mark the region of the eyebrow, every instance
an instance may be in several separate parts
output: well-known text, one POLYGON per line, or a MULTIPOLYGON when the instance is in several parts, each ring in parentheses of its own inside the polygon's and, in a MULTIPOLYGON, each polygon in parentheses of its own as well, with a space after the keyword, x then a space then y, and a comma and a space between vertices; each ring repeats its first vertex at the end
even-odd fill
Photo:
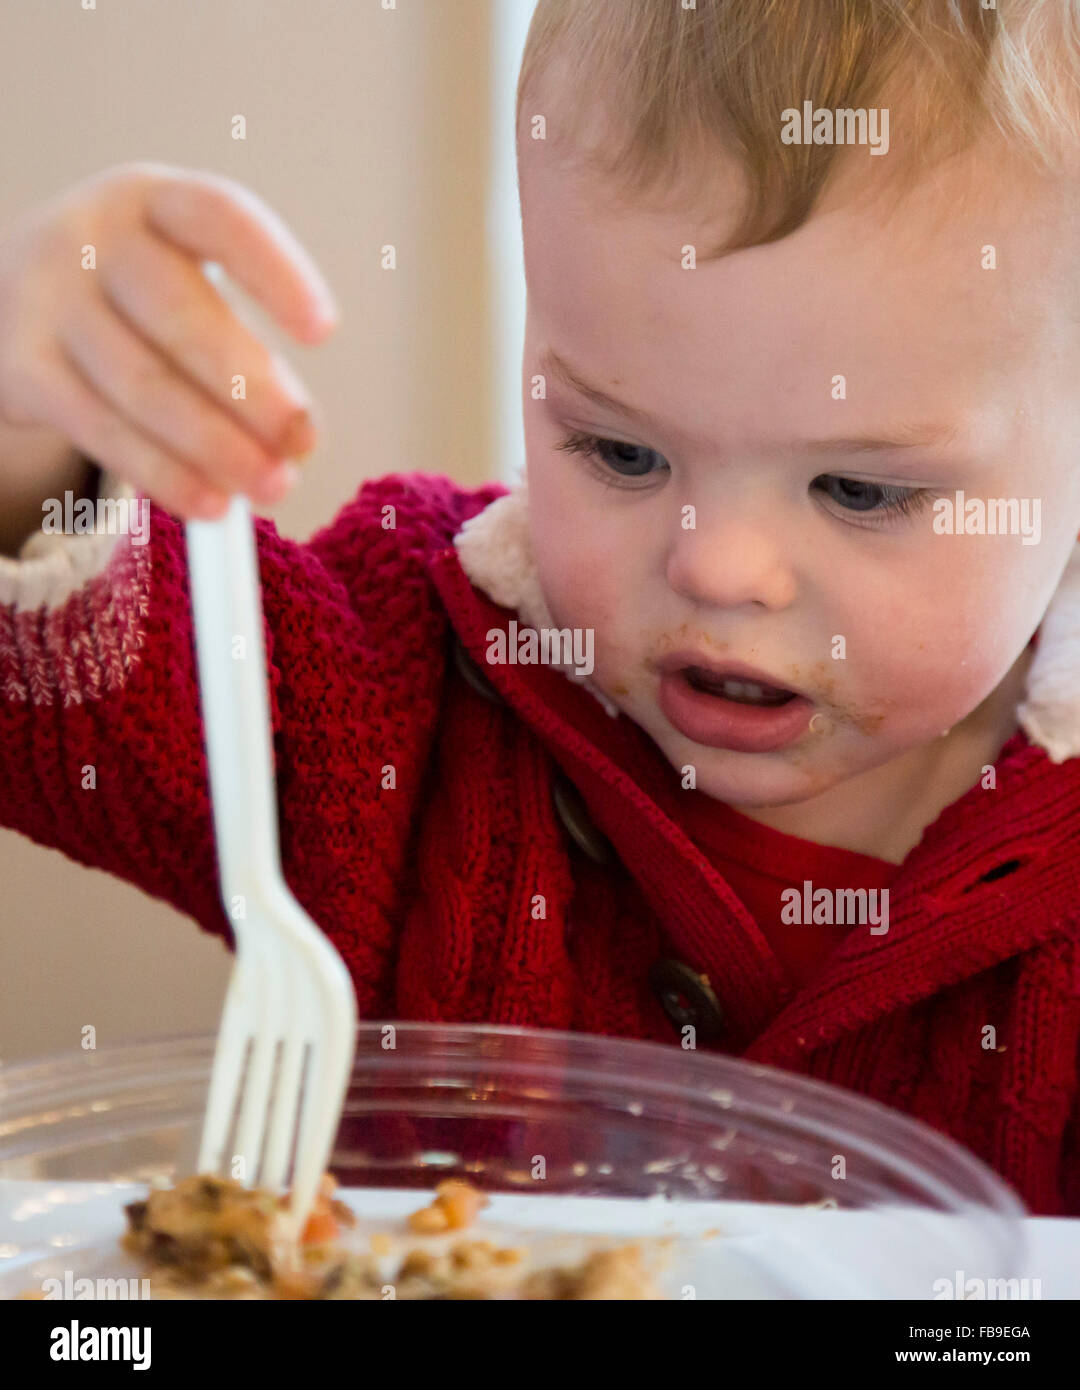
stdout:
POLYGON ((800 446, 808 453, 854 454, 929 447, 946 443, 955 438, 958 433, 958 425, 928 423, 919 425, 900 425, 891 429, 889 434, 881 436, 870 434, 803 441, 800 446))
MULTIPOLYGON (((956 437, 959 428, 954 424, 932 422, 923 424, 901 424, 880 433, 870 433, 811 440, 791 440, 787 446, 814 455, 851 455, 929 447, 945 444, 956 437)), ((569 388, 598 407, 620 414, 643 425, 655 427, 659 422, 646 412, 624 402, 586 381, 551 348, 547 346, 539 355, 539 365, 542 373, 553 376, 569 388)))
POLYGON ((623 415, 645 425, 653 425, 657 423, 648 413, 625 403, 587 382, 548 346, 539 354, 539 365, 542 373, 556 377, 565 385, 598 406, 623 415))

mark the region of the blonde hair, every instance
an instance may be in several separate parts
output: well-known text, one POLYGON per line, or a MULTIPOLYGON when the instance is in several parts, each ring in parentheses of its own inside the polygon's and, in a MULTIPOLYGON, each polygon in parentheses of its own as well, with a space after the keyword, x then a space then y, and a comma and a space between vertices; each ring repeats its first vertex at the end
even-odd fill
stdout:
POLYGON ((630 198, 697 178, 720 147, 735 158, 745 187, 744 212, 734 233, 711 255, 782 238, 807 220, 845 149, 832 144, 784 144, 780 137, 782 112, 811 100, 816 108, 848 109, 895 102, 902 140, 894 160, 870 160, 876 175, 883 164, 911 171, 967 146, 983 129, 996 129, 1008 146, 1043 172, 1055 167, 1080 138, 1080 0, 991 0, 987 9, 981 0, 692 0, 538 0, 526 41, 517 90, 517 131, 545 70, 556 62, 563 70, 558 111, 545 113, 547 141, 614 181, 630 198), (603 134, 590 144, 586 137, 589 114, 602 116, 603 134))

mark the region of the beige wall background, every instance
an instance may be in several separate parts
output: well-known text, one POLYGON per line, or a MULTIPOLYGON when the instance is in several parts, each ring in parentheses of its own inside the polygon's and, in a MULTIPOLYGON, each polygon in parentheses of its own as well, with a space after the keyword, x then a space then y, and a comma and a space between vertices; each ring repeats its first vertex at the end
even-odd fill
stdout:
MULTIPOLYGON (((95 0, 0 0, 0 127, 3 131, 0 224, 89 174, 126 160, 150 159, 223 173, 250 186, 282 216, 319 263, 344 310, 341 330, 318 349, 299 347, 267 328, 310 388, 322 414, 323 437, 299 490, 273 514, 282 532, 302 538, 330 517, 368 475, 414 469, 444 472, 466 482, 497 476, 492 367, 507 341, 492 318, 492 252, 488 227, 495 7, 501 0, 375 0, 95 0), (389 241, 397 249, 397 270, 380 269, 379 249, 389 241), (246 139, 232 138, 235 116, 246 118, 246 139)), ((75 1047, 83 1024, 95 1025, 99 1043, 217 1026, 230 955, 189 920, 140 892, 8 832, 0 832, 0 1047, 6 1060, 75 1047)))

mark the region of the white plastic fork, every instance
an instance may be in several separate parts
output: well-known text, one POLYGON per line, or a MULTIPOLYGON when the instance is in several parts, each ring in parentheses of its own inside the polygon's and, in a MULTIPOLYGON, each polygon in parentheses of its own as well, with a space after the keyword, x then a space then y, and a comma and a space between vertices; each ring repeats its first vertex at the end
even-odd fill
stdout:
POLYGON ((222 900, 236 938, 236 957, 226 996, 214 1060, 197 1171, 229 1174, 246 1185, 282 1189, 292 1173, 290 1202, 285 1217, 286 1236, 297 1239, 309 1215, 339 1122, 354 1055, 357 1015, 354 990, 342 957, 306 914, 287 887, 281 870, 261 603, 253 523, 247 500, 237 495, 220 521, 188 521, 186 532, 199 677, 222 900), (238 1101, 239 1111, 231 1153, 227 1151, 238 1101))

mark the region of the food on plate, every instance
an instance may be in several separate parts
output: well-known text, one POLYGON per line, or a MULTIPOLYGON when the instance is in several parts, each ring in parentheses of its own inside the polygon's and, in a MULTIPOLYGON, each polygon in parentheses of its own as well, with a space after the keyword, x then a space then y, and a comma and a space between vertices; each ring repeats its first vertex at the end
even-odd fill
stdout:
POLYGON ((349 1207, 334 1196, 336 1181, 327 1173, 298 1244, 287 1239, 282 1220, 287 1199, 219 1177, 199 1175, 183 1179, 171 1188, 153 1189, 145 1200, 127 1205, 128 1229, 120 1243, 147 1265, 152 1298, 355 1300, 412 1299, 637 1300, 662 1298, 645 1264, 642 1247, 632 1242, 594 1250, 568 1264, 539 1264, 523 1246, 502 1244, 486 1235, 463 1235, 489 1200, 468 1182, 451 1178, 439 1184, 430 1203, 409 1215, 406 1232, 384 1231, 370 1236, 365 1249, 351 1249, 341 1237, 357 1223, 349 1207))

